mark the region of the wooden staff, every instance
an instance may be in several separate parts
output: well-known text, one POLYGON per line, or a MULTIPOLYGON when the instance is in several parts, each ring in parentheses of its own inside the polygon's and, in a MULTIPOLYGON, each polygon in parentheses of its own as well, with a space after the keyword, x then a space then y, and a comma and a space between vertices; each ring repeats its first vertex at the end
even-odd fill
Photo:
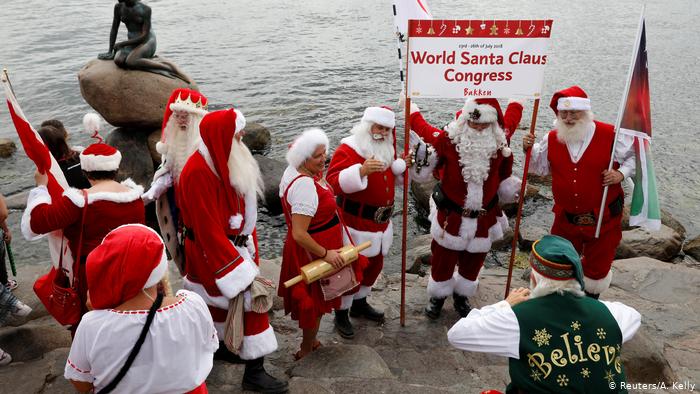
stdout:
MULTIPOLYGON (((406 279, 407 236, 407 224, 408 202, 409 171, 408 166, 404 172, 403 187, 403 202, 402 225, 402 243, 401 266, 401 291, 400 314, 400 326, 405 327, 405 311, 406 291, 405 287, 406 279)), ((410 111, 411 99, 408 95, 408 75, 409 71, 408 64, 408 55, 406 58, 406 75, 404 91, 405 96, 404 141, 404 158, 410 150, 410 111)), ((406 54, 410 53, 409 48, 410 41, 407 39, 407 49, 406 54)))
MULTIPOLYGON (((524 200, 527 181, 528 171, 531 155, 532 147, 526 151, 525 158, 524 171, 522 179, 517 212, 513 235, 511 255, 510 257, 508 274, 504 298, 507 298, 509 294, 515 257, 516 252, 518 245, 518 237, 522 211, 524 200)), ((529 133, 533 136, 535 135, 535 129, 540 99, 535 99, 534 104, 529 133)))

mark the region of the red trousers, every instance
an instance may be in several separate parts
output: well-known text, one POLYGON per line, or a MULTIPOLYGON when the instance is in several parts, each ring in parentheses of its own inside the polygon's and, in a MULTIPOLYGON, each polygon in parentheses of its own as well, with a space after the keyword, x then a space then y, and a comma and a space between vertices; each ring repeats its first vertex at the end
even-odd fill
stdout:
POLYGON ((476 281, 479 273, 482 267, 487 253, 473 253, 465 251, 457 251, 445 248, 433 240, 431 244, 431 250, 432 254, 431 261, 431 276, 434 281, 439 282, 450 280, 453 276, 456 265, 459 273, 463 277, 471 281, 476 281))
POLYGON ((582 257, 582 264, 585 277, 596 280, 604 278, 608 275, 615 256, 617 247, 622 237, 621 228, 621 223, 622 215, 612 218, 606 222, 602 223, 599 239, 594 237, 596 226, 578 226, 570 223, 564 214, 557 214, 551 229, 551 234, 560 236, 570 241, 578 252, 582 257))
POLYGON ((363 277, 361 283, 362 286, 372 287, 376 281, 382 270, 383 266, 383 261, 384 257, 381 252, 377 255, 372 257, 368 257, 368 263, 367 267, 363 270, 363 277))

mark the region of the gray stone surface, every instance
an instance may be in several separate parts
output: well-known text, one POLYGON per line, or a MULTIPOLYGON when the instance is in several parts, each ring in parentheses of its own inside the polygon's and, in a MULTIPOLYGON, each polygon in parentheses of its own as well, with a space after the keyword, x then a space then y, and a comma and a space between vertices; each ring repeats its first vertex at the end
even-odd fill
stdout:
POLYGON ((6 138, 0 138, 0 158, 7 158, 11 156, 17 149, 17 147, 15 143, 11 140, 6 138))
POLYGON ((23 191, 10 196, 5 196, 5 202, 9 210, 10 209, 20 209, 22 210, 26 208, 27 199, 29 192, 27 191, 23 191))
POLYGON ((109 123, 116 127, 145 128, 149 129, 161 127, 165 106, 173 90, 177 88, 188 88, 197 90, 196 83, 189 84, 179 79, 139 70, 127 70, 117 67, 114 61, 94 59, 86 64, 78 73, 78 77, 81 93, 86 102, 99 113, 109 123))
POLYGON ((281 161, 257 154, 254 156, 258 162, 263 178, 265 190, 264 191, 264 199, 263 204, 270 215, 278 215, 283 212, 281 202, 279 195, 279 184, 282 176, 287 166, 286 162, 281 161))
POLYGON ((652 232, 642 228, 636 228, 622 232, 622 239, 618 247, 616 254, 617 259, 645 256, 664 261, 671 261, 681 250, 683 240, 677 232, 668 226, 662 225, 660 230, 652 232))
POLYGON ((387 365, 375 350, 367 346, 361 345, 336 345, 334 346, 324 346, 298 362, 289 373, 293 377, 320 378, 357 378, 372 379, 393 377, 387 365))
POLYGON ((687 241, 683 247, 683 252, 687 255, 689 255, 695 259, 695 260, 700 261, 700 236, 698 236, 688 241, 687 241))
POLYGON ((416 203, 416 207, 418 210, 419 214, 426 216, 426 218, 429 213, 429 200, 435 185, 437 184, 437 179, 431 179, 433 180, 424 183, 420 183, 412 181, 410 185, 410 189, 416 203))
POLYGON ((251 151, 255 153, 260 153, 269 149, 271 141, 271 135, 269 130, 264 126, 258 123, 249 122, 244 129, 245 133, 242 140, 251 151))
MULTIPOLYGON (((684 240, 686 236, 686 230, 684 226, 667 211, 661 208, 661 223, 671 228, 677 232, 681 236, 684 240)), ((623 211, 622 226, 623 230, 628 230, 633 228, 629 226, 630 205, 626 205, 623 211)))
POLYGON ((161 129, 157 129, 149 133, 147 138, 147 142, 150 155, 153 162, 156 167, 161 164, 161 154, 156 151, 156 144, 160 141, 161 135, 161 129))
POLYGON ((120 151, 122 158, 117 176, 117 180, 121 181, 128 178, 141 185, 146 191, 150 186, 154 173, 154 166, 148 146, 148 133, 122 128, 117 128, 110 133, 106 138, 106 142, 120 151))

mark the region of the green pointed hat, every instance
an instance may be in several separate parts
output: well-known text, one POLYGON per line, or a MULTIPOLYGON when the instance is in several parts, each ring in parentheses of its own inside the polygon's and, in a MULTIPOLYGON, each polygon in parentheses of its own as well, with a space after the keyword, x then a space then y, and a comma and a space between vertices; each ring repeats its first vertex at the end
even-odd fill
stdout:
POLYGON ((554 280, 565 280, 576 279, 584 290, 583 271, 579 255, 570 241, 559 236, 553 235, 546 235, 533 243, 530 263, 533 269, 544 277, 554 280))

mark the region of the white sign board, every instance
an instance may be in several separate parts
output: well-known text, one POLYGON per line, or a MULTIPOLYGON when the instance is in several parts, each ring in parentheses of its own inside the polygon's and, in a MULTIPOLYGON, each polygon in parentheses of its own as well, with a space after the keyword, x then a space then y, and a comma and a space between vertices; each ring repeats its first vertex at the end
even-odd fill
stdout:
POLYGON ((548 51, 552 20, 499 20, 495 21, 467 20, 410 20, 409 24, 408 49, 408 96, 414 98, 458 98, 481 97, 531 99, 541 98, 545 66, 549 62, 548 51))

